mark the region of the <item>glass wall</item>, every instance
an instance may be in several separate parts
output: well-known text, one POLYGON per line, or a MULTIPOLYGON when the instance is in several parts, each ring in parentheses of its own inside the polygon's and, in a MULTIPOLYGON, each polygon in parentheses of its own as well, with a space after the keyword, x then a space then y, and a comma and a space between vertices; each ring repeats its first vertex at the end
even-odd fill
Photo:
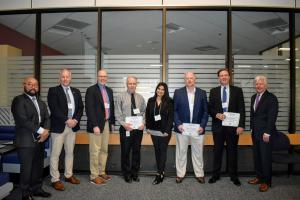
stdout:
POLYGON ((251 97, 255 92, 253 85, 253 80, 256 75, 265 75, 268 79, 268 90, 276 95, 279 101, 279 111, 277 121, 277 126, 278 130, 286 132, 288 131, 288 124, 290 100, 289 50, 289 13, 269 12, 232 12, 232 29, 234 64, 234 84, 243 88, 246 107, 246 130, 250 130, 249 125, 250 105, 251 97))
MULTIPOLYGON (((42 44, 42 55, 41 78, 41 83, 42 87, 41 92, 41 97, 47 102, 47 97, 48 89, 59 84, 59 71, 63 68, 69 68, 72 72, 72 81, 71 86, 79 89, 84 100, 86 88, 96 83, 97 59, 97 35, 98 17, 97 12, 73 12, 71 13, 56 13, 42 14, 41 38, 42 44)), ((81 121, 81 129, 86 130, 86 118, 85 111, 81 121)))
POLYGON ((299 134, 300 128, 300 13, 296 13, 295 16, 295 31, 296 39, 295 43, 296 49, 296 70, 296 111, 296 130, 299 134))
POLYGON ((137 91, 143 95, 146 101, 151 96, 153 96, 155 87, 161 79, 162 57, 162 11, 114 11, 110 12, 106 12, 102 12, 102 32, 101 63, 103 68, 107 70, 109 79, 108 80, 109 86, 113 88, 115 96, 126 89, 126 77, 129 75, 134 75, 139 79, 138 82, 137 91))
MULTIPOLYGON (((184 86, 184 72, 191 71, 195 73, 197 78, 197 86, 207 91, 208 96, 210 89, 218 85, 217 71, 225 66, 225 62, 227 45, 227 12, 223 11, 168 11, 167 14, 166 34, 167 48, 167 81, 169 85, 171 97, 176 89, 184 86)), ((207 130, 211 130, 211 119, 209 119, 207 130)))
POLYGON ((35 30, 36 18, 35 14, 22 14, 18 15, 0 15, 0 87, 0 125, 12 125, 14 124, 12 116, 10 112, 10 106, 13 98, 23 92, 23 86, 22 84, 25 77, 34 75, 34 65, 35 43, 35 30))

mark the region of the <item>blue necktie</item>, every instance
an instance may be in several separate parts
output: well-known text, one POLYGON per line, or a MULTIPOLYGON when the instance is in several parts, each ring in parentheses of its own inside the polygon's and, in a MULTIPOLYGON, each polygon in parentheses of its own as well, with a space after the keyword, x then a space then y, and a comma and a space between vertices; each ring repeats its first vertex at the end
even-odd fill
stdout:
MULTIPOLYGON (((227 96, 226 87, 223 87, 223 94, 222 99, 222 103, 226 103, 227 101, 227 96)), ((227 112, 228 107, 227 109, 227 107, 223 107, 223 112, 227 112)))

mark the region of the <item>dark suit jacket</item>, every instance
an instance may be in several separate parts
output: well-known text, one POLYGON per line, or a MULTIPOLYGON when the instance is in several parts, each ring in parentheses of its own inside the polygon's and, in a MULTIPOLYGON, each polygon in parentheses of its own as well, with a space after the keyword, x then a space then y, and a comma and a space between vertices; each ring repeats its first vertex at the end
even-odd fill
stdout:
POLYGON ((177 127, 183 123, 193 123, 200 124, 200 125, 204 130, 206 126, 208 119, 208 111, 207 96, 205 91, 199 88, 196 88, 195 94, 194 105, 193 114, 193 118, 194 119, 190 120, 190 113, 188 99, 186 88, 187 87, 185 87, 175 90, 174 97, 174 120, 175 126, 174 128, 176 132, 180 132, 177 127))
MULTIPOLYGON (((50 109, 51 129, 50 131, 56 133, 61 133, 64 131, 65 127, 65 123, 68 119, 68 109, 67 98, 63 88, 60 84, 59 86, 49 88, 48 95, 47 100, 48 98, 48 105, 50 109)), ((83 114, 83 110, 84 108, 80 91, 76 88, 70 87, 72 93, 74 98, 75 106, 75 110, 72 119, 76 119, 78 121, 77 125, 73 128, 71 129, 75 132, 79 130, 80 128, 80 121, 83 114)))
MULTIPOLYGON (((173 103, 172 99, 168 99, 161 103, 160 113, 161 117, 160 123, 161 121, 161 130, 159 130, 163 133, 167 133, 170 134, 172 133, 173 121, 173 103)), ((148 101, 146 109, 146 128, 149 129, 156 130, 154 127, 155 120, 154 119, 154 108, 156 103, 156 99, 157 98, 153 97, 148 100, 148 101)))
POLYGON ((251 99, 251 106, 250 111, 251 109, 250 123, 250 127, 255 138, 263 140, 262 139, 262 135, 265 133, 272 135, 272 134, 276 133, 276 127, 275 125, 277 117, 278 111, 278 101, 276 96, 266 90, 263 94, 258 104, 256 111, 254 111, 253 107, 256 97, 257 94, 254 94, 251 99))
MULTIPOLYGON (((209 112, 212 118, 212 131, 215 132, 220 132, 222 127, 222 121, 218 119, 215 117, 217 113, 223 113, 223 111, 221 99, 221 86, 217 86, 219 87, 213 88, 210 90, 209 101, 209 112)), ((228 112, 231 112, 240 113, 240 119, 238 127, 240 127, 244 128, 245 126, 245 108, 243 92, 241 88, 233 86, 230 86, 230 94, 229 99, 228 112)), ((236 127, 232 127, 232 131, 235 131, 236 127)))
POLYGON ((21 95, 17 96, 13 99, 11 107, 11 111, 12 111, 16 127, 16 147, 34 147, 35 145, 34 138, 34 134, 36 134, 39 128, 42 127, 46 129, 50 129, 50 123, 49 116, 46 104, 38 99, 38 103, 40 111, 41 119, 41 123, 39 123, 39 118, 38 113, 32 101, 25 93, 21 95))
MULTIPOLYGON (((86 108, 87 122, 87 131, 91 133, 93 133, 93 128, 97 126, 99 127, 101 132, 103 132, 104 127, 105 123, 105 110, 104 103, 98 83, 94 85, 89 87, 86 92, 85 101, 86 108)), ((110 104, 110 113, 109 124, 115 124, 114 106, 113 91, 109 87, 105 86, 109 98, 110 104)))

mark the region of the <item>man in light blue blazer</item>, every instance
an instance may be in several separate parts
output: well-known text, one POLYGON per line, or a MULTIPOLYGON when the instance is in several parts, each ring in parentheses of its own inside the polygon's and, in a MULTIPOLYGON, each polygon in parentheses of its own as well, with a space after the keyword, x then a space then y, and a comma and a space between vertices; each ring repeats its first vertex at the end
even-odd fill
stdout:
POLYGON ((196 178, 199 183, 205 183, 203 165, 203 152, 204 138, 205 128, 207 124, 208 118, 208 109, 207 96, 205 91, 195 86, 196 78, 195 74, 192 72, 185 72, 185 87, 175 90, 174 97, 174 118, 176 137, 176 173, 177 171, 176 183, 181 183, 185 175, 186 171, 187 155, 188 145, 191 144, 192 156, 192 160, 194 171, 196 178))

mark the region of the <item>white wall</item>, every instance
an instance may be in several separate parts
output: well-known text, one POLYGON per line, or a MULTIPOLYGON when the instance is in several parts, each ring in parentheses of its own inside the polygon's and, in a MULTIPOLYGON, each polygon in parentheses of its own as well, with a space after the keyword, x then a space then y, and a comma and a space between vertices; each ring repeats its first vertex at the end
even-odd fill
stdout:
POLYGON ((112 7, 145 6, 230 6, 231 1, 231 6, 260 7, 274 7, 295 8, 295 6, 300 9, 300 0, 230 0, 168 0, 0 0, 0 10, 14 10, 35 8, 59 8, 66 7, 64 8, 77 7, 112 7))
POLYGON ((295 0, 250 0, 231 0, 231 6, 247 6, 270 7, 285 7, 294 8, 295 6, 295 0))

